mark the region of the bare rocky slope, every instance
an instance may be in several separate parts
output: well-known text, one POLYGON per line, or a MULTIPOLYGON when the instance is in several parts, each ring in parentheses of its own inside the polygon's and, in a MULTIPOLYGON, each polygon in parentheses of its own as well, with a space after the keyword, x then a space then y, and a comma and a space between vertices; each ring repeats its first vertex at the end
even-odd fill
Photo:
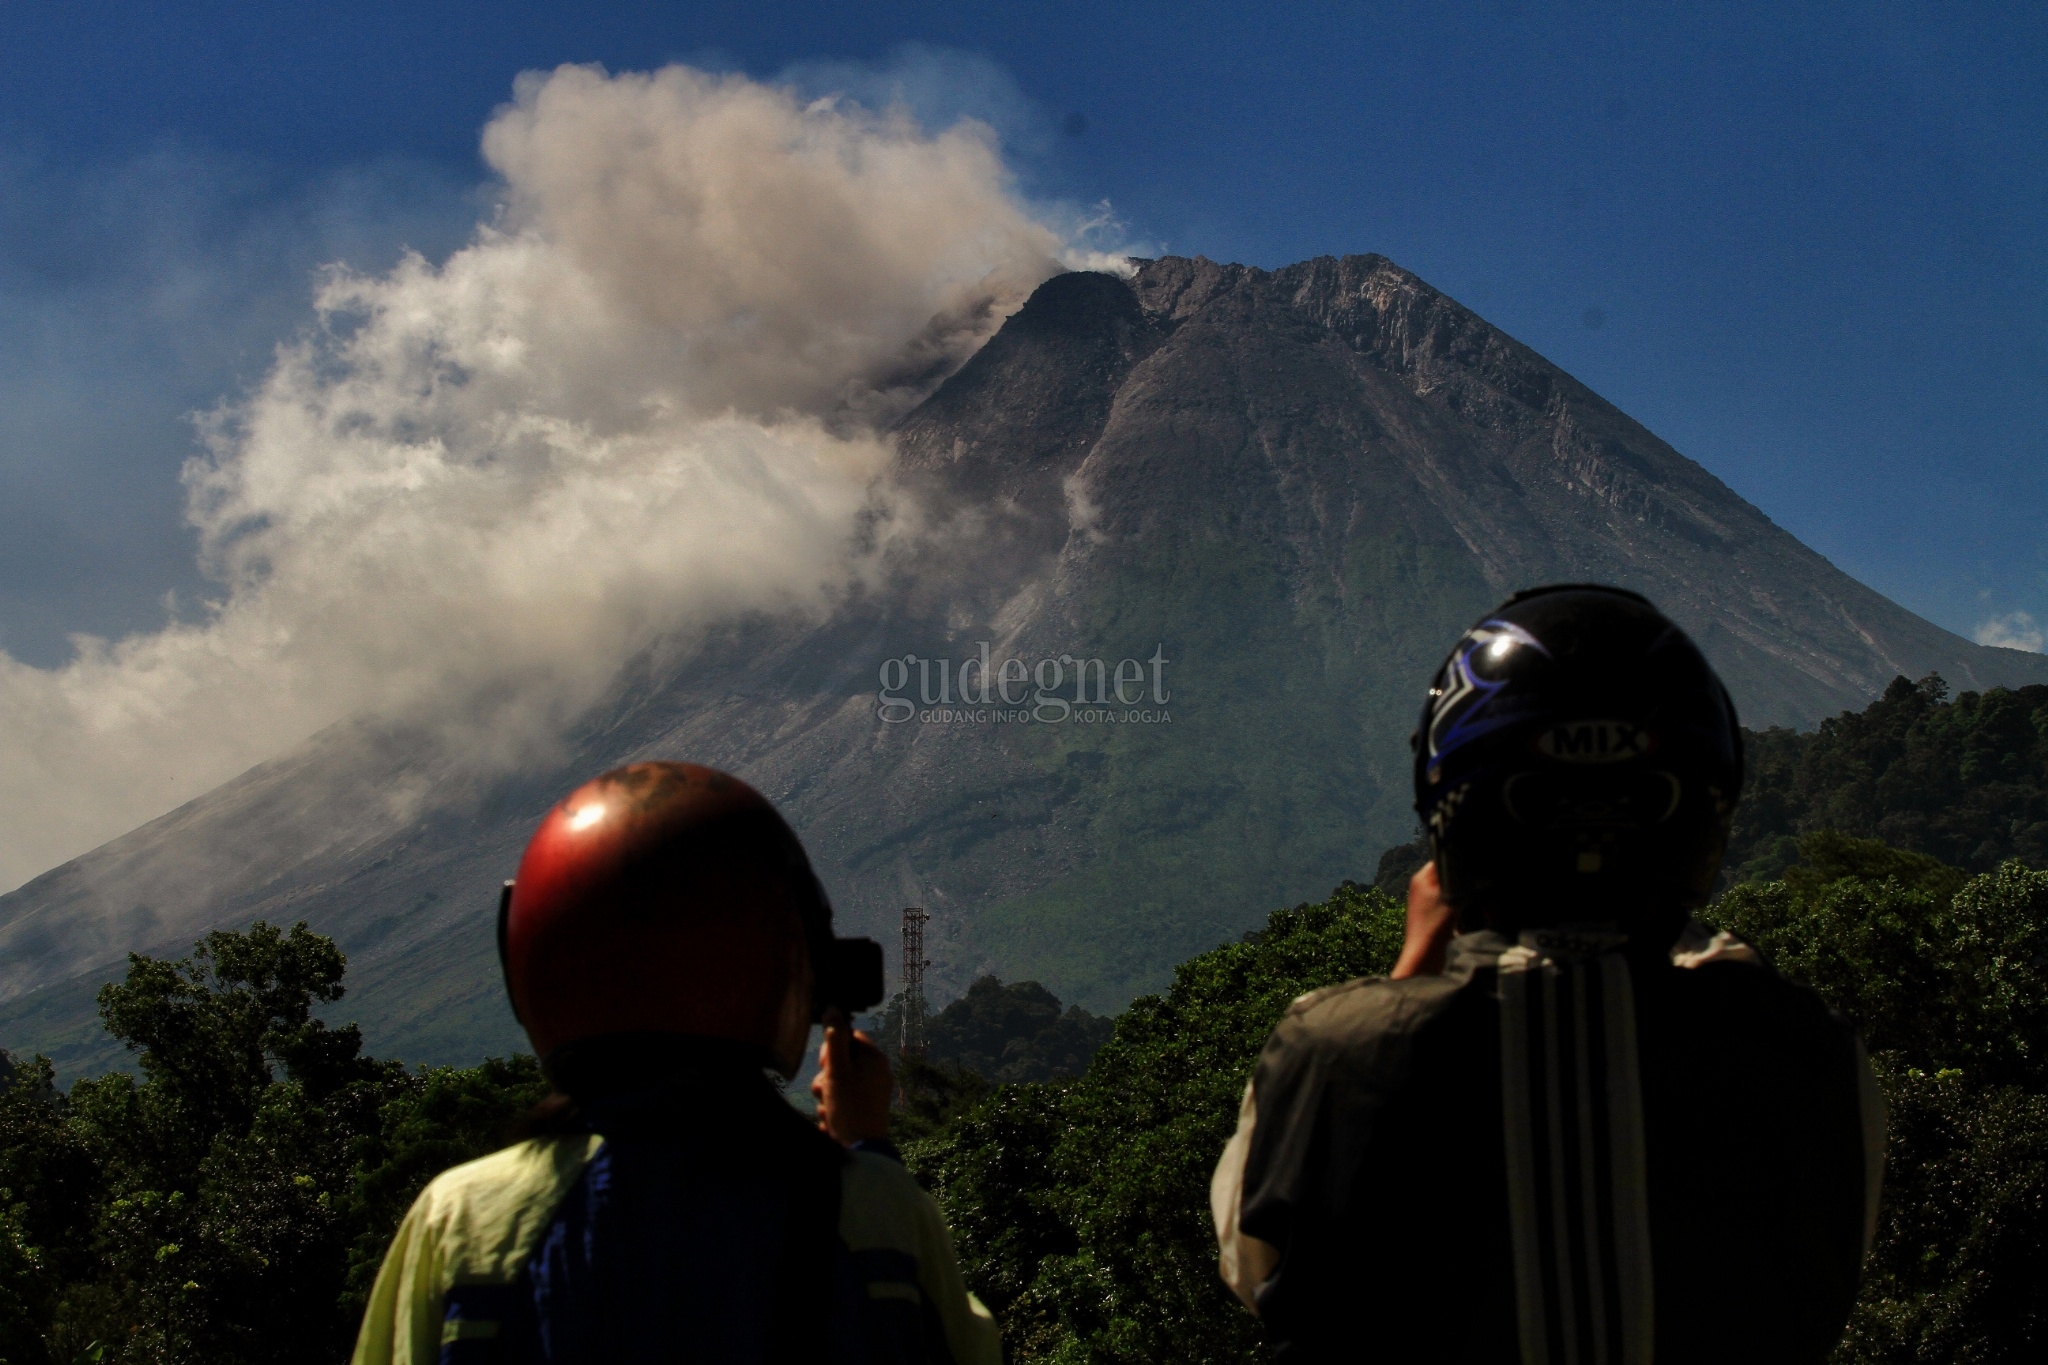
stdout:
POLYGON ((547 804, 580 777, 637 756, 687 757, 735 769, 778 800, 811 847, 847 922, 886 937, 902 904, 929 906, 941 989, 984 970, 1042 979, 1063 997, 1105 1009, 1161 982, 1172 963, 1346 877, 1368 878, 1379 849, 1409 836, 1405 743, 1425 677, 1460 628, 1513 589, 1546 581, 1605 581, 1643 590, 1692 632, 1727 677, 1748 724, 1803 725, 1866 702, 1896 676, 1938 672, 1960 691, 2048 680, 2048 657, 1973 645, 1911 614, 1836 570, 1711 476, 1549 362, 1380 256, 1314 260, 1273 272, 1176 257, 1142 263, 1133 279, 1075 273, 1049 280, 974 358, 899 426, 902 473, 926 505, 931 532, 827 622, 739 622, 677 663, 636 665, 547 765, 482 785, 435 768, 430 743, 350 724, 0 898, 0 1047, 47 1050, 73 1071, 112 1063, 88 1002, 130 949, 179 952, 207 927, 305 919, 350 951, 352 991, 338 1013, 363 1021, 374 1051, 415 1060, 466 1060, 520 1041, 498 998, 491 934, 494 889, 547 804), (877 695, 883 662, 914 655, 959 699, 958 664, 981 653, 1034 675, 967 721, 887 720, 877 695), (1076 660, 1098 659, 1081 695, 1109 703, 1073 707, 1076 660))

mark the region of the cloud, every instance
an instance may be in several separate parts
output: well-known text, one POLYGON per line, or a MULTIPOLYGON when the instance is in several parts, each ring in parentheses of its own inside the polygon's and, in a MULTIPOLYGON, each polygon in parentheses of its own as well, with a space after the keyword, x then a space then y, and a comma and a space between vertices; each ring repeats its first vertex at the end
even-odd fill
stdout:
POLYGON ((806 98, 843 98, 876 110, 899 110, 925 127, 951 126, 966 119, 990 129, 1007 157, 1028 166, 1052 152, 1057 142, 1058 116, 1026 94, 1006 68, 984 57, 955 49, 914 42, 898 45, 884 62, 822 59, 794 62, 777 74, 774 84, 790 87, 806 98))
POLYGON ((914 42, 897 46, 885 61, 813 60, 790 64, 775 77, 774 84, 794 90, 804 99, 850 100, 871 109, 888 110, 926 127, 951 126, 966 120, 988 130, 1010 167, 1024 171, 1024 201, 1032 217, 1053 229, 1066 245, 1060 257, 1069 268, 1130 274, 1129 257, 1164 254, 1157 244, 1133 239, 1106 200, 1090 205, 1031 194, 1030 171, 1057 162, 1066 118, 1029 97, 1005 68, 976 54, 914 42))
POLYGON ((430 727, 473 767, 516 763, 607 692, 625 662, 739 612, 824 610, 863 569, 861 527, 900 525, 907 512, 889 491, 884 426, 971 352, 1063 260, 1093 263, 1018 200, 990 130, 968 119, 931 133, 908 113, 680 67, 620 76, 574 66, 524 77, 484 132, 484 155, 503 181, 500 207, 467 244, 437 264, 414 254, 382 274, 331 270, 317 290, 314 326, 282 349, 260 384, 205 418, 206 454, 185 469, 189 514, 218 594, 195 619, 114 641, 85 640, 69 664, 41 669, 0 654, 0 885, 11 885, 169 808, 341 718, 368 713, 430 727))
POLYGON ((1973 633, 1974 640, 1979 644, 2042 653, 2048 644, 2048 635, 2041 624, 2029 612, 2017 610, 2001 616, 1995 616, 1979 624, 1973 633))

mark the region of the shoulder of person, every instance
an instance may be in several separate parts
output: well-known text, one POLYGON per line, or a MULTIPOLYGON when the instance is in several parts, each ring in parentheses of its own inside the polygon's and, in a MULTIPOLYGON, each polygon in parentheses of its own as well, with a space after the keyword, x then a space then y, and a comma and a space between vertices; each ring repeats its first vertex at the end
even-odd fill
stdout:
POLYGON ((911 1250, 928 1235, 931 1227, 944 1225, 937 1203, 900 1162, 877 1153, 853 1151, 843 1170, 841 1232, 849 1247, 890 1246, 911 1250))
POLYGON ((1362 977, 1297 996, 1283 1016, 1279 1030, 1298 1036, 1345 1036, 1399 1026, 1439 1009, 1464 983, 1463 979, 1429 974, 1396 980, 1384 977, 1362 977))
POLYGON ((1751 943, 1725 930, 1716 931, 1695 921, 1690 924, 1670 952, 1670 961, 1681 979, 1696 981, 1711 994, 1752 1001, 1777 1001, 1781 1006, 1809 1012, 1835 1014, 1818 993, 1806 984, 1786 977, 1751 943))
MULTIPOLYGON (((458 1260, 473 1258, 489 1264, 517 1257, 542 1227, 603 1143, 597 1134, 572 1134, 528 1139, 443 1172, 430 1183, 416 1201, 413 1217, 458 1260)), ((473 1269, 487 1274, 485 1265, 473 1269)))
POLYGON ((961 1365, 1000 1365, 1003 1356, 998 1328, 987 1308, 965 1286, 950 1233, 936 1201, 899 1161, 875 1152, 853 1151, 842 1175, 841 1237, 873 1299, 896 1304, 921 1303, 935 1313, 950 1357, 961 1365))
POLYGON ((571 1182, 603 1143, 595 1133, 531 1138, 450 1168, 433 1179, 420 1196, 421 1202, 436 1206, 455 1206, 511 1188, 553 1184, 566 1175, 571 1182))
POLYGON ((1754 945, 1725 929, 1715 929, 1695 919, 1688 921, 1669 953, 1671 963, 1676 968, 1690 970, 1711 966, 1744 965, 1777 976, 1775 970, 1754 945))

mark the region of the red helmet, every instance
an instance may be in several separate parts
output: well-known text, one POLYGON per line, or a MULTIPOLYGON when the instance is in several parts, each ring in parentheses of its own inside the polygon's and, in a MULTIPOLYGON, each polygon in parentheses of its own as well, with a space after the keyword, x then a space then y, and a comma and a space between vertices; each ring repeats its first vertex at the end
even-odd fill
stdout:
POLYGON ((513 1008, 542 1058, 566 1044, 614 1034, 665 1033, 721 1038, 771 1048, 779 1038, 790 985, 809 963, 817 986, 812 1013, 829 1003, 862 1009, 880 999, 880 952, 872 942, 834 940, 828 902, 795 835, 762 795, 729 774, 693 764, 643 761, 609 772, 579 787, 544 817, 500 903, 499 949, 513 1008))

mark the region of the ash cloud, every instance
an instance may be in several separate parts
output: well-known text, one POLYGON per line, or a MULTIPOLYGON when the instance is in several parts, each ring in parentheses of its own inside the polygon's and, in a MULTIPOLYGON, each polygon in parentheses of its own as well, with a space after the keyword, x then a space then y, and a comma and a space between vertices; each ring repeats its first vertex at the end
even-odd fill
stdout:
POLYGON ((196 618, 114 641, 84 640, 69 664, 41 669, 0 654, 0 887, 14 886, 350 716, 385 717, 438 735, 455 767, 474 772, 522 762, 608 691, 628 659, 686 646, 694 628, 747 611, 823 612, 863 571, 874 544, 916 521, 891 483, 884 427, 976 348, 1039 281, 1067 266, 1106 266, 1019 198, 990 129, 969 119, 932 133, 901 106, 880 109, 683 67, 623 76, 577 66, 525 76, 483 133, 484 156, 503 181, 497 212, 441 263, 410 255, 388 273, 327 272, 314 297, 314 321, 249 393, 203 418, 204 451, 184 471, 189 516, 217 595, 196 618))
POLYGON ((2025 610, 2017 610, 2001 616, 1994 616, 1980 623, 1973 632, 1973 639, 1979 644, 2038 653, 2048 652, 2048 637, 2041 622, 2025 610))

